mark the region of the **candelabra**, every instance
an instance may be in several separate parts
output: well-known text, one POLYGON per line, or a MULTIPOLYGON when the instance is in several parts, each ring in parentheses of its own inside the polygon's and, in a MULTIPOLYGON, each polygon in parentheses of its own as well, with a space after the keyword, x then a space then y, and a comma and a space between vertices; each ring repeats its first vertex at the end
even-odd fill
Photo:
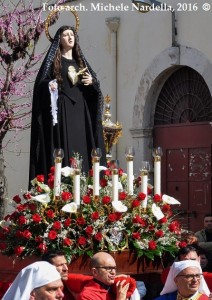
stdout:
POLYGON ((118 142, 119 137, 122 135, 122 126, 118 121, 115 123, 114 124, 111 120, 110 106, 111 98, 107 95, 105 98, 105 103, 106 103, 105 107, 104 120, 102 124, 103 124, 103 131, 105 144, 106 150, 106 155, 107 161, 109 161, 113 158, 112 157, 111 151, 113 146, 114 145, 118 142))

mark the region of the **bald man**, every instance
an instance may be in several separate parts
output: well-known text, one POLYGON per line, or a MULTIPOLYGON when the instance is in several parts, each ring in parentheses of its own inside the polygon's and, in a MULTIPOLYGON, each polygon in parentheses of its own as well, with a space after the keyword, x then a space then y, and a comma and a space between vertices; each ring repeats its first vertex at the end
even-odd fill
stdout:
POLYGON ((93 278, 88 284, 87 283, 78 297, 77 300, 94 300, 92 299, 99 300, 126 300, 128 288, 129 288, 129 284, 124 281, 118 281, 116 285, 116 299, 111 292, 110 288, 114 283, 116 276, 116 263, 113 257, 109 254, 105 252, 99 252, 94 255, 91 259, 91 263, 90 265, 93 278))

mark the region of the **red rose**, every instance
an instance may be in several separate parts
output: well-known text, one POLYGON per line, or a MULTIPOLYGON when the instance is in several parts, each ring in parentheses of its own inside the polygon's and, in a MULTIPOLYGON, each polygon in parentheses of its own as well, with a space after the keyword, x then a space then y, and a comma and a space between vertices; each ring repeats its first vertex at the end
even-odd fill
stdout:
POLYGON ((145 225, 146 227, 146 221, 138 215, 137 215, 132 219, 133 223, 137 223, 144 227, 145 225))
POLYGON ((89 172, 89 176, 92 177, 93 177, 93 169, 90 169, 89 172))
POLYGON ((43 183, 44 181, 44 175, 37 175, 36 177, 37 181, 43 183))
POLYGON ((138 199, 138 200, 142 201, 146 199, 146 194, 142 192, 140 192, 137 197, 138 199))
POLYGON ((179 241, 178 246, 181 248, 188 246, 186 245, 188 244, 184 241, 180 242, 179 241))
POLYGON ((25 247, 21 246, 16 246, 14 249, 14 253, 19 256, 20 256, 23 251, 24 251, 25 247))
POLYGON ((89 196, 85 195, 84 197, 83 195, 83 203, 88 204, 92 203, 91 202, 91 198, 89 196))
POLYGON ((135 208, 140 206, 140 201, 136 200, 133 200, 132 203, 132 208, 135 208))
POLYGON ((116 219, 117 221, 121 219, 122 215, 123 214, 119 212, 115 212, 116 216, 116 219))
POLYGON ((50 171, 53 175, 55 172, 55 166, 53 166, 50 168, 50 171))
POLYGON ((39 186, 36 187, 37 191, 37 192, 41 193, 42 192, 42 188, 39 186))
POLYGON ((23 232, 19 230, 17 230, 15 234, 15 237, 20 238, 24 237, 23 236, 23 232))
POLYGON ((63 240, 63 244, 64 246, 68 246, 68 247, 72 245, 72 240, 68 238, 64 238, 63 240))
POLYGON ((106 176, 110 176, 111 175, 111 171, 108 169, 106 170, 104 170, 104 175, 106 176))
POLYGON ((161 218, 158 222, 159 224, 163 224, 167 223, 167 219, 168 218, 165 217, 161 218))
POLYGON ((63 201, 67 201, 72 198, 72 194, 69 192, 62 192, 61 195, 61 197, 63 201))
POLYGON ((19 217, 17 222, 18 222, 19 225, 22 225, 27 223, 27 220, 23 215, 19 217))
POLYGON ((78 244, 82 246, 86 245, 87 241, 85 237, 81 236, 80 238, 79 236, 78 243, 78 244))
POLYGON ((127 192, 126 194, 123 190, 123 192, 120 192, 119 195, 119 200, 125 200, 127 197, 127 192))
POLYGON ((164 204, 162 207, 162 212, 165 212, 163 213, 170 211, 171 207, 169 204, 164 204))
POLYGON ((169 228, 170 232, 173 232, 178 234, 180 231, 180 225, 178 221, 174 221, 169 224, 169 228))
POLYGON ((93 227, 91 226, 87 226, 85 232, 86 230, 86 234, 91 235, 93 232, 93 227))
POLYGON ((108 217, 108 221, 113 222, 115 222, 117 218, 115 213, 110 213, 108 217))
POLYGON ((53 240, 57 238, 57 232, 53 230, 50 230, 48 234, 48 238, 51 240, 53 240))
POLYGON ((27 207, 28 207, 30 211, 36 211, 37 207, 35 203, 27 203, 27 207))
POLYGON ((46 211, 46 214, 48 218, 54 218, 55 214, 53 210, 51 209, 50 209, 46 211))
POLYGON ((20 212, 25 210, 26 206, 24 204, 20 204, 17 206, 17 210, 20 212))
POLYGON ((93 212, 91 215, 91 219, 94 220, 94 221, 99 219, 99 213, 97 212, 93 212))
POLYGON ((95 236, 95 240, 100 241, 101 241, 103 237, 102 233, 98 232, 95 236))
POLYGON ((104 196, 102 199, 102 203, 105 205, 110 203, 111 202, 111 198, 108 196, 104 196))
POLYGON ((107 186, 108 184, 108 180, 104 179, 106 178, 101 178, 100 181, 100 186, 103 188, 107 186))
POLYGON ((120 168, 118 171, 119 176, 122 176, 123 174, 123 169, 120 168))
POLYGON ((35 242, 38 243, 42 242, 43 238, 41 236, 37 236, 36 238, 35 236, 35 242))
POLYGON ((153 224, 150 224, 148 228, 149 231, 153 231, 155 229, 153 224))
POLYGON ((155 241, 149 241, 148 246, 150 251, 151 250, 155 250, 157 247, 157 245, 155 241))
POLYGON ((69 218, 67 218, 64 222, 64 226, 67 227, 69 227, 71 223, 71 219, 69 218))
POLYGON ((155 194, 153 198, 153 201, 156 203, 160 202, 162 200, 161 195, 155 194))
POLYGON ((78 225, 84 225, 86 223, 84 218, 82 217, 78 217, 77 220, 76 220, 78 225))
POLYGON ((33 222, 37 223, 41 222, 42 219, 40 215, 38 214, 34 214, 32 217, 33 222))
POLYGON ((60 221, 55 221, 53 224, 52 228, 56 230, 60 230, 61 229, 61 225, 60 221))
POLYGON ((147 194, 150 195, 152 194, 152 188, 147 187, 147 194))
POLYGON ((27 193, 23 194, 24 199, 29 200, 33 197, 31 195, 28 191, 27 193))
POLYGON ((136 240, 139 240, 140 238, 141 237, 139 232, 133 232, 132 234, 132 238, 136 240))
POLYGON ((159 230, 155 232, 156 237, 158 237, 159 238, 164 236, 164 232, 161 230, 159 230))
POLYGON ((21 201, 21 197, 20 199, 19 195, 15 195, 13 198, 13 202, 14 200, 18 205, 21 201))
POLYGON ((54 177, 52 177, 48 179, 48 185, 50 189, 53 189, 54 187, 54 177))
POLYGON ((24 238, 29 239, 31 238, 32 234, 29 230, 24 230, 23 235, 24 238))
POLYGON ((38 245, 38 249, 42 252, 40 253, 44 253, 47 252, 48 249, 46 244, 45 243, 41 243, 38 245))

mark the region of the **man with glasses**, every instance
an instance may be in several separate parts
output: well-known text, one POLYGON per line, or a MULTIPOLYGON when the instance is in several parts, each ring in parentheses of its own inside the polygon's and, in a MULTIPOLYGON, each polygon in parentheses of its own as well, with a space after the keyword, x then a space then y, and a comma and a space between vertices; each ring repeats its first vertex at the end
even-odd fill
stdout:
POLYGON ((128 280, 121 280, 116 283, 116 294, 115 298, 113 293, 112 295, 112 288, 111 288, 115 281, 116 275, 116 264, 114 258, 109 254, 105 252, 99 252, 94 255, 91 259, 90 265, 92 274, 94 278, 88 282, 85 286, 82 291, 79 295, 77 299, 78 300, 127 300, 127 294, 129 287, 129 283, 125 282, 128 280))
POLYGON ((198 261, 192 260, 183 260, 185 261, 174 262, 171 268, 164 287, 160 295, 162 295, 154 300, 202 300, 209 299, 210 292, 208 288, 202 275, 202 270, 200 265, 198 261))

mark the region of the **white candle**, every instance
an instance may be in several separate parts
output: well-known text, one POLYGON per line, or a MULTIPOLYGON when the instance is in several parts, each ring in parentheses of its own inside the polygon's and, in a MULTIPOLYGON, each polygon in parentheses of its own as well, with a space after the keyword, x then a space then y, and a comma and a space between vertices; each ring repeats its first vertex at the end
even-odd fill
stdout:
POLYGON ((142 170, 141 173, 141 192, 145 194, 146 196, 144 200, 142 201, 141 202, 141 206, 142 208, 146 208, 147 207, 148 191, 148 171, 144 170, 142 170))
POLYGON ((93 196, 99 196, 99 163, 100 159, 98 157, 94 157, 93 160, 93 196))
POLYGON ((78 207, 80 204, 80 171, 79 169, 75 169, 74 171, 73 184, 74 200, 74 201, 77 205, 78 207))
POLYGON ((113 169, 112 172, 112 201, 118 201, 119 197, 118 190, 118 169, 113 169))
POLYGON ((62 160, 60 157, 56 157, 55 160, 55 165, 54 182, 54 195, 55 197, 59 197, 60 195, 61 177, 61 174, 62 160))
POLYGON ((133 178, 134 180, 133 171, 133 156, 128 156, 126 157, 127 163, 127 190, 129 195, 133 195, 133 178))
POLYGON ((161 195, 161 157, 159 156, 155 156, 154 159, 154 194, 158 194, 161 195))

